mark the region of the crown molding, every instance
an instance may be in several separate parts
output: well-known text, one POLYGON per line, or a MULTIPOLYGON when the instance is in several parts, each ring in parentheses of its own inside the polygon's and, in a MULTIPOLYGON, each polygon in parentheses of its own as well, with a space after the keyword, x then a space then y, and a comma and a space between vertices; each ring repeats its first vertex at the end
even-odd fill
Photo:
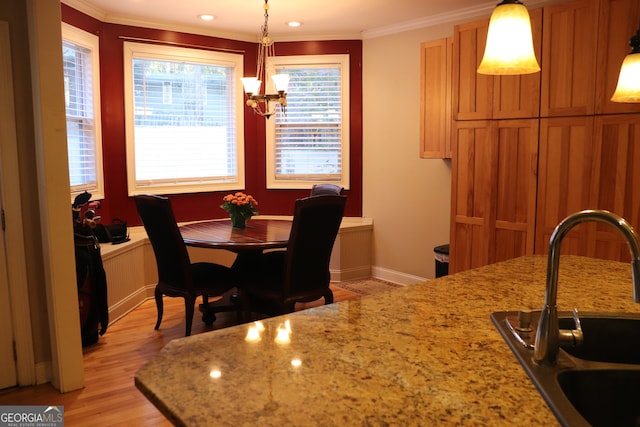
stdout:
MULTIPOLYGON (((489 18, 496 5, 494 1, 475 6, 456 10, 436 15, 421 18, 392 25, 381 27, 374 29, 361 32, 361 39, 370 39, 420 29, 431 27, 444 24, 455 24, 481 18, 489 18)), ((560 2, 564 0, 528 0, 526 3, 527 8, 539 7, 560 2)))
MULTIPOLYGON (((470 7, 456 10, 436 15, 425 17, 355 33, 293 35, 273 34, 275 41, 301 41, 370 39, 445 24, 454 24, 484 17, 488 18, 496 5, 495 0, 470 7)), ((59 0, 64 4, 102 22, 187 33, 250 42, 255 42, 258 37, 254 34, 250 34, 212 29, 206 29, 202 27, 182 25, 169 22, 157 22, 141 19, 137 19, 121 15, 109 14, 83 0, 59 0)), ((527 0, 526 7, 531 8, 561 2, 562 0, 527 0)))

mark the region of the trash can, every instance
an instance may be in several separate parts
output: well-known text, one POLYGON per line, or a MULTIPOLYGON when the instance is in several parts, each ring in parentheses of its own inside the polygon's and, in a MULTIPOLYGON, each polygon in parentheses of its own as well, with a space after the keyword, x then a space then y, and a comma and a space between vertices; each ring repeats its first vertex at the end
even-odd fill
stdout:
POLYGON ((435 264, 435 277, 437 278, 449 275, 448 274, 449 254, 449 243, 444 245, 437 246, 434 248, 435 264))

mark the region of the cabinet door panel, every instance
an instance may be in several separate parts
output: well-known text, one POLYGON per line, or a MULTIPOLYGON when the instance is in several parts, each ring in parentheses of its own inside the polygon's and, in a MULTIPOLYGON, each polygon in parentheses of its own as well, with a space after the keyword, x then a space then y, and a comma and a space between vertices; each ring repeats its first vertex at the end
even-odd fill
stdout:
POLYGON ((631 50, 628 41, 636 33, 640 20, 640 0, 603 0, 600 7, 597 74, 596 101, 596 112, 600 114, 607 113, 640 112, 640 103, 617 103, 610 100, 615 90, 621 65, 624 58, 631 50))
MULTIPOLYGON (((595 208, 608 210, 621 216, 631 223, 636 230, 640 232, 640 115, 597 116, 595 124, 595 164, 594 173, 599 179, 592 183, 592 201, 595 208)), ((596 235, 590 236, 589 251, 591 256, 607 259, 629 261, 630 257, 626 242, 621 237, 617 231, 607 224, 598 224, 593 231, 596 235)))
POLYGON ((489 262, 488 252, 489 244, 488 229, 492 221, 491 214, 492 184, 495 167, 491 143, 492 128, 489 121, 465 121, 454 123, 452 130, 453 157, 452 168, 452 207, 450 253, 450 272, 456 272, 484 265, 489 262))
POLYGON ((451 118, 451 76, 452 38, 447 38, 421 44, 421 151, 420 155, 424 158, 451 158, 450 136, 451 118))
POLYGON ((538 119, 522 120, 454 122, 454 150, 452 176, 452 223, 450 246, 450 271, 456 272, 532 253, 534 248, 535 206, 537 167, 538 119))
POLYGON ((492 204, 495 209, 495 227, 494 262, 533 253, 535 225, 538 151, 538 120, 530 119, 528 120, 511 120, 498 122, 496 146, 497 166, 495 186, 495 200, 492 204))
MULTIPOLYGON (((541 72, 531 74, 507 76, 495 76, 494 81, 494 89, 492 117, 496 119, 519 118, 533 118, 539 116, 540 104, 541 72)), ((541 64, 542 36, 542 8, 530 10, 534 47, 539 64, 541 64)))
POLYGON ((494 76, 477 74, 477 69, 484 53, 488 28, 488 19, 475 22, 457 25, 454 30, 453 61, 453 78, 452 82, 453 100, 453 112, 454 120, 471 120, 488 119, 492 117, 493 82, 494 76))
POLYGON ((576 0, 570 2, 544 8, 542 79, 541 117, 589 115, 594 113, 595 96, 594 91, 595 86, 597 21, 598 0, 576 0))
MULTIPOLYGON (((571 118, 540 119, 540 154, 538 182, 535 253, 543 254, 548 252, 549 239, 556 225, 570 214, 585 209, 592 208, 590 200, 591 187, 594 177, 593 138, 594 122, 593 117, 575 117, 571 118)), ((562 252, 586 256, 587 238, 587 230, 590 224, 583 224, 570 231, 562 248, 562 252)))

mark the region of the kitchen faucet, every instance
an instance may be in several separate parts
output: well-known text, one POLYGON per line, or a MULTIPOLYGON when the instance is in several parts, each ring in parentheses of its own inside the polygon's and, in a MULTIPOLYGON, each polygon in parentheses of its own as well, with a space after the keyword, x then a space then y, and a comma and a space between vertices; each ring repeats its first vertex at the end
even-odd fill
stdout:
POLYGON ((554 364, 557 356, 561 339, 573 339, 579 341, 581 337, 581 331, 576 311, 574 314, 577 330, 560 330, 556 303, 557 297, 558 275, 561 242, 568 232, 577 225, 584 222, 600 222, 610 224, 620 231, 627 241, 631 254, 632 279, 634 286, 633 296, 636 303, 640 303, 640 241, 636 232, 626 220, 613 213, 603 210, 585 210, 573 214, 564 219, 555 229, 550 239, 547 270, 545 297, 535 339, 534 352, 534 360, 539 364, 554 364))

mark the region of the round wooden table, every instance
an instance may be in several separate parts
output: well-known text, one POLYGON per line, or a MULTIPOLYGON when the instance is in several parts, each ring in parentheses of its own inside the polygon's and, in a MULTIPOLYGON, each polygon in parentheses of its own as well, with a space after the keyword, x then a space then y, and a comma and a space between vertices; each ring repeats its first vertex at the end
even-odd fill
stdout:
POLYGON ((287 246, 292 224, 292 220, 270 219, 252 219, 247 221, 247 227, 243 229, 232 228, 230 219, 221 219, 194 223, 181 226, 180 231, 184 241, 187 246, 216 249, 224 249, 237 253, 237 257, 233 264, 232 268, 242 273, 248 273, 255 271, 257 259, 264 249, 283 248, 287 246))
MULTIPOLYGON (((185 225, 179 228, 186 245, 195 247, 227 250, 237 253, 236 257, 231 268, 246 281, 252 280, 252 275, 259 274, 260 268, 260 257, 263 250, 287 247, 292 224, 292 220, 260 219, 247 220, 245 229, 232 228, 230 219, 221 219, 194 223, 185 225)), ((203 322, 212 323, 215 319, 215 313, 210 304, 201 304, 199 308, 203 315, 203 322)), ((232 296, 232 301, 238 296, 232 296)))

